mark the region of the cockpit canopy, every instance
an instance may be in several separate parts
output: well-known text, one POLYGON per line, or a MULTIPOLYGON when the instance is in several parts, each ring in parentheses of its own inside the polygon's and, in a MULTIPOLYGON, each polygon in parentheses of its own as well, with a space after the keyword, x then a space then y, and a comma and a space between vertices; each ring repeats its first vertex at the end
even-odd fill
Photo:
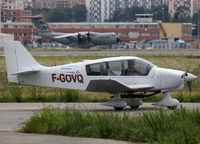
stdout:
POLYGON ((86 65, 86 71, 88 76, 147 76, 154 65, 151 63, 142 59, 124 59, 126 60, 110 61, 109 61, 98 63, 86 65))

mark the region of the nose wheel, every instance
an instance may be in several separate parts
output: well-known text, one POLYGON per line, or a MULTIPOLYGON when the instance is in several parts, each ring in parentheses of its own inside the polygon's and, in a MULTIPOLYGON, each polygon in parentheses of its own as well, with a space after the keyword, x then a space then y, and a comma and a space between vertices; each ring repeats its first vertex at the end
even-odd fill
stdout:
POLYGON ((173 98, 172 99, 169 92, 162 92, 163 96, 163 99, 160 101, 152 105, 162 106, 166 107, 170 109, 174 109, 179 105, 179 101, 173 98))
POLYGON ((115 107, 113 108, 117 111, 121 111, 125 108, 123 107, 115 107))
POLYGON ((133 110, 138 110, 139 109, 139 105, 135 106, 130 105, 130 108, 133 110))

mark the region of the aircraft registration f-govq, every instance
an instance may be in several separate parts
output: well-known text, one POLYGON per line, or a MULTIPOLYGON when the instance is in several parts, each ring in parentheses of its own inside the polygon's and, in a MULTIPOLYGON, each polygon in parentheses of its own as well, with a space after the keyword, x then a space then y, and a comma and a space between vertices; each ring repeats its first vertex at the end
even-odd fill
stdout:
POLYGON ((36 85, 41 86, 65 88, 70 89, 83 90, 93 92, 105 92, 113 94, 113 96, 110 101, 102 103, 102 105, 113 107, 117 110, 121 110, 127 106, 129 106, 133 109, 137 109, 142 103, 141 97, 150 96, 159 93, 163 93, 163 99, 154 105, 163 106, 170 108, 176 107, 180 102, 170 96, 170 92, 180 90, 184 88, 184 83, 187 82, 190 90, 191 90, 191 81, 197 78, 196 76, 186 72, 182 71, 175 70, 162 68, 156 66, 150 62, 138 57, 132 57, 128 56, 107 58, 95 60, 86 60, 81 62, 64 65, 49 67, 43 66, 38 63, 24 47, 19 41, 4 41, 4 45, 6 60, 8 79, 11 82, 27 85, 36 85), (137 95, 136 92, 145 92, 141 95, 137 95), (145 94, 146 92, 150 92, 149 96, 145 94), (126 100, 122 100, 121 97, 126 98, 126 100))

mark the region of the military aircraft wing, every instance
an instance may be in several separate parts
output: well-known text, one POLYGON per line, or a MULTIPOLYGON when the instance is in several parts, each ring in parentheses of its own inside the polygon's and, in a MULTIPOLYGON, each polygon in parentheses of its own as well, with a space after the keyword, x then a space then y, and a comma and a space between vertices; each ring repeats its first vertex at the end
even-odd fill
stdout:
POLYGON ((116 80, 109 79, 105 80, 99 79, 101 80, 91 80, 88 85, 86 90, 88 91, 97 92, 97 91, 100 92, 118 93, 121 92, 127 92, 140 91, 153 88, 153 85, 149 84, 138 84, 128 85, 120 82, 116 80))
POLYGON ((78 33, 74 33, 70 34, 65 34, 53 37, 57 39, 62 38, 67 38, 71 37, 78 36, 78 33))

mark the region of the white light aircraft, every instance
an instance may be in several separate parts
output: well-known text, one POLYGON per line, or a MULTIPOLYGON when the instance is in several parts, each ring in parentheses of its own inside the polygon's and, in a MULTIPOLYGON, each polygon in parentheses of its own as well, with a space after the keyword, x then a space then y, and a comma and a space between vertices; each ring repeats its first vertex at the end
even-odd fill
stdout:
POLYGON ((6 60, 8 79, 10 82, 14 82, 19 84, 30 85, 35 85, 42 86, 63 88, 81 90, 93 92, 105 92, 113 94, 113 96, 110 101, 102 103, 103 105, 113 107, 117 110, 121 110, 127 106, 129 106, 133 109, 137 109, 142 103, 141 97, 150 96, 159 93, 163 93, 163 99, 155 104, 156 105, 171 108, 175 107, 179 105, 179 101, 175 99, 170 97, 170 92, 180 90, 184 88, 184 83, 187 82, 190 90, 191 90, 191 81, 197 78, 195 75, 182 71, 157 67, 157 66, 148 61, 141 58, 128 56, 107 58, 95 60, 86 60, 81 62, 51 67, 42 66, 38 63, 24 47, 19 41, 4 41, 4 45, 6 60), (143 92, 144 94, 138 96, 137 92, 143 92), (146 92, 149 92, 150 94, 146 96, 146 92), (120 98, 126 98, 126 100, 120 98))

